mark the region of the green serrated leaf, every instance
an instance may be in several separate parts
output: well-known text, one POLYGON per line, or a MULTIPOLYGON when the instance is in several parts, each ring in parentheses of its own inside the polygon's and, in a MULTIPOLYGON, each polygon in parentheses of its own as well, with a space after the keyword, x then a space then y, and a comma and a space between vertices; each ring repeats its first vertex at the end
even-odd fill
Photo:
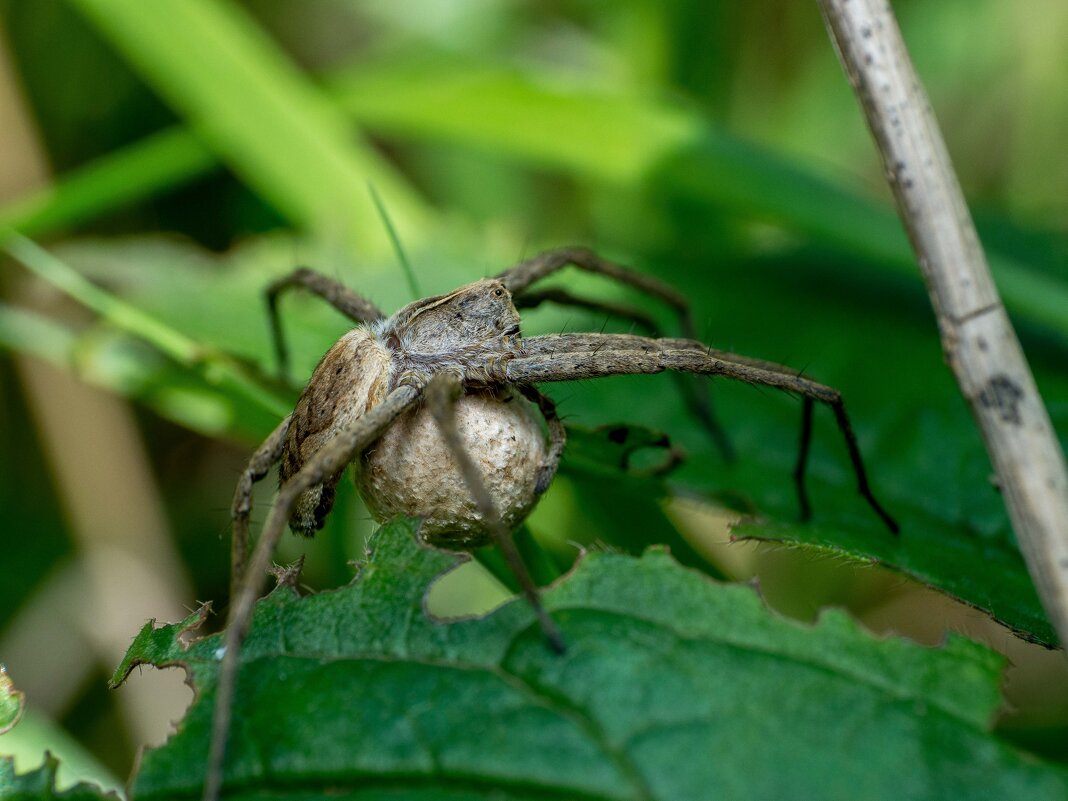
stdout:
MULTIPOLYGON (((416 544, 414 522, 400 521, 379 531, 355 581, 340 590, 302 598, 284 589, 259 602, 241 662, 226 769, 226 794, 239 798, 269 790, 274 796, 302 798, 326 791, 343 797, 676 799, 683 798, 1061 798, 1068 790, 1067 772, 1009 747, 986 731, 999 702, 1000 656, 973 642, 954 636, 942 648, 926 648, 902 639, 872 637, 841 612, 827 613, 812 627, 771 614, 750 587, 719 584, 681 567, 661 548, 640 557, 592 553, 544 596, 569 645, 562 657, 547 649, 528 606, 513 601, 487 617, 444 624, 427 617, 421 604, 428 585, 457 558, 416 544)), ((189 620, 139 636, 126 661, 183 662, 192 672, 198 697, 169 743, 145 754, 132 786, 134 799, 170 799, 197 794, 203 778, 220 636, 180 644, 189 620)))
POLYGON ((96 801, 121 801, 115 792, 105 792, 98 787, 88 783, 80 782, 61 791, 56 788, 56 777, 60 762, 50 754, 46 753, 44 761, 40 767, 27 773, 15 774, 13 759, 0 756, 0 799, 7 801, 96 801))
MULTIPOLYGON (((1018 550, 999 543, 975 543, 963 538, 930 538, 918 530, 918 514, 909 514, 908 541, 843 527, 775 521, 744 521, 733 528, 732 533, 736 538, 771 541, 796 546, 812 552, 851 557, 861 562, 877 563, 903 573, 918 581, 985 611, 1020 637, 1053 648, 1058 644, 1057 635, 1044 612, 1018 550), (917 533, 923 538, 917 542, 917 533)), ((927 531, 935 531, 940 527, 932 521, 928 523, 927 531)))

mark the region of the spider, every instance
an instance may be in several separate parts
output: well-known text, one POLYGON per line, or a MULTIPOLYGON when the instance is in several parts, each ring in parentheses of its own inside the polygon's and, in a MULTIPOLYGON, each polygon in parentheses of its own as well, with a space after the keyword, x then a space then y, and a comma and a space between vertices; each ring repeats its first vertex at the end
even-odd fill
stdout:
MULTIPOLYGON (((794 473, 802 519, 811 516, 804 480, 815 402, 831 408, 845 441, 860 493, 892 533, 898 527, 871 492, 857 442, 839 392, 779 365, 713 349, 695 340, 687 303, 681 294, 658 280, 609 261, 584 248, 565 248, 544 252, 496 276, 471 283, 448 294, 417 300, 388 317, 370 302, 335 281, 303 267, 269 286, 267 296, 273 338, 283 374, 288 360, 277 309, 281 293, 298 287, 320 296, 359 325, 341 337, 321 359, 293 411, 257 449, 238 482, 233 502, 232 591, 223 659, 218 681, 205 798, 214 801, 219 791, 240 650, 274 550, 287 525, 296 533, 310 536, 321 527, 333 504, 335 487, 347 465, 357 462, 357 485, 370 510, 379 520, 402 513, 424 517, 421 535, 432 544, 464 549, 495 542, 517 577, 550 646, 562 653, 564 643, 509 535, 553 480, 565 443, 565 431, 552 401, 535 386, 541 383, 665 371, 732 378, 793 393, 802 397, 801 443, 794 473), (531 285, 569 265, 598 274, 663 300, 676 309, 685 338, 660 338, 652 319, 628 307, 579 298, 561 290, 533 291, 531 285), (521 338, 518 309, 547 301, 585 307, 630 319, 654 335, 579 333, 521 338), (280 487, 255 549, 249 559, 249 521, 252 487, 278 462, 280 487), (530 408, 537 408, 544 420, 547 436, 530 408)), ((714 420, 704 385, 683 385, 687 400, 727 456, 730 448, 714 420)))

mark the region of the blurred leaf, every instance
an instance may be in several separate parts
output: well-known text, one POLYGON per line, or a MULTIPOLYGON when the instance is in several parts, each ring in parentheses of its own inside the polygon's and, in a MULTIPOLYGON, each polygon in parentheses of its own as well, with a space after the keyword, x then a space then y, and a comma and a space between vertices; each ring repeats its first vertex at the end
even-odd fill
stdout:
POLYGON ((75 0, 75 4, 127 58, 144 79, 187 120, 197 136, 242 178, 294 224, 365 253, 384 252, 390 239, 383 229, 367 189, 372 184, 381 195, 406 242, 417 241, 429 211, 399 173, 356 135, 347 119, 296 69, 285 54, 237 4, 195 0, 159 0, 148 5, 138 0, 75 0))
POLYGON ((56 785, 56 776, 59 765, 59 760, 47 753, 41 767, 28 773, 15 774, 12 759, 0 755, 0 797, 14 801, 49 801, 53 799, 64 801, 120 801, 120 797, 113 792, 105 792, 95 785, 80 783, 60 791, 56 785))
POLYGON ((17 691, 6 672, 4 666, 0 663, 0 734, 6 733, 18 722, 22 714, 24 698, 23 693, 17 691))
POLYGON ((76 340, 76 335, 61 324, 43 315, 0 302, 0 344, 9 349, 32 355, 56 366, 64 368, 70 366, 69 358, 76 340))
POLYGON ((290 407, 240 364, 226 355, 212 351, 151 315, 96 286, 55 256, 20 235, 10 234, 5 248, 9 254, 35 273, 121 330, 141 338, 180 364, 196 370, 207 382, 227 388, 239 397, 256 402, 280 419, 288 413, 290 407))
MULTIPOLYGON (((717 584, 682 568, 660 549, 639 558, 593 553, 544 597, 570 646, 562 657, 547 649, 527 605, 513 602, 484 618, 442 624, 427 617, 421 604, 428 585, 457 559, 414 543, 415 523, 402 521, 380 530, 355 581, 341 590, 303 598, 282 590, 259 602, 242 656, 225 779, 229 792, 303 797, 328 791, 346 798, 703 798, 1061 798, 1068 789, 1068 774, 1004 744, 986 731, 999 703, 1000 657, 972 642, 953 636, 942 648, 928 649, 902 639, 871 637, 842 613, 828 613, 812 628, 770 614, 750 587, 717 584)), ((179 730, 164 747, 146 752, 131 790, 136 800, 190 797, 201 788, 218 664, 219 635, 181 645, 196 616, 176 625, 144 628, 115 674, 118 680, 142 662, 188 667, 198 694, 179 730)))
MULTIPOLYGON (((549 585, 564 572, 551 555, 533 535, 527 525, 523 523, 512 534, 515 545, 535 584, 540 587, 549 585)), ((512 593, 519 593, 521 588, 517 577, 496 546, 491 545, 476 549, 472 555, 492 576, 512 593)))
MULTIPOLYGON (((105 213, 159 194, 185 183, 215 167, 215 158, 193 135, 179 128, 171 128, 116 151, 62 177, 55 185, 0 207, 0 229, 11 228, 31 237, 89 221, 105 213)), ((0 232, 0 243, 5 237, 0 232)))
MULTIPOLYGON (((89 751, 60 726, 30 707, 14 729, 6 734, 0 742, 0 753, 11 759, 5 765, 0 761, 0 797, 9 798, 3 791, 14 785, 14 769, 16 765, 24 769, 28 766, 44 763, 41 768, 29 773, 43 779, 51 775, 55 787, 61 790, 61 797, 70 788, 81 783, 98 785, 104 791, 120 792, 122 785, 89 751), (10 773, 8 784, 4 783, 4 770, 10 773), (48 769, 53 765, 54 771, 48 769)), ((31 785, 38 780, 27 777, 19 778, 31 785)))
MULTIPOLYGON (((865 259, 867 268, 919 279, 914 256, 894 209, 845 186, 829 182, 805 166, 721 130, 690 109, 633 95, 609 94, 575 82, 486 65, 473 65, 452 59, 412 57, 357 65, 331 79, 337 97, 362 126, 394 137, 461 142, 585 179, 626 186, 633 190, 646 184, 690 197, 710 206, 767 220, 865 259)), ((990 253, 988 258, 1008 308, 1068 338, 1068 282, 1017 262, 1009 255, 990 253)))
POLYGON ((985 612, 1023 638, 1052 648, 1058 645, 1057 636, 1044 611, 1018 550, 1003 543, 987 542, 947 529, 943 520, 925 516, 918 510, 894 508, 903 520, 903 537, 878 536, 841 526, 830 526, 813 523, 802 524, 779 521, 744 521, 732 529, 733 536, 742 539, 768 540, 798 546, 813 553, 829 556, 849 556, 863 562, 876 563, 892 568, 985 612))
POLYGON ((673 557, 685 566, 699 569, 717 578, 725 577, 687 542, 664 512, 663 503, 671 494, 660 471, 674 467, 681 455, 664 434, 639 425, 611 424, 592 430, 569 425, 567 447, 561 465, 561 473, 575 486, 580 502, 578 513, 583 535, 577 540, 584 545, 609 544, 633 555, 640 555, 651 542, 668 546, 673 557), (654 462, 652 467, 632 466, 632 458, 643 452, 654 462))
MULTIPOLYGON (((690 109, 633 95, 613 94, 574 80, 545 78, 521 71, 411 54, 353 66, 330 76, 328 91, 359 123, 380 134, 408 139, 455 142, 575 177, 638 189, 650 184, 704 203, 711 215, 722 209, 771 221, 865 260, 864 269, 907 278, 918 286, 915 259, 893 209, 847 186, 830 182, 799 162, 727 133, 690 109)), ((285 194, 284 212, 312 187, 316 197, 288 215, 297 224, 307 224, 321 204, 333 214, 344 208, 343 221, 322 232, 330 237, 354 224, 381 254, 390 236, 375 214, 367 183, 383 186, 370 169, 358 176, 297 147, 285 147, 273 137, 278 125, 261 127, 260 117, 276 111, 270 88, 254 79, 257 92, 235 87, 239 102, 214 87, 214 73, 201 74, 199 60, 187 63, 169 49, 138 55, 153 62, 145 70, 163 70, 176 85, 193 123, 203 114, 220 144, 213 146, 268 198, 285 194), (213 115, 214 104, 234 102, 247 116, 213 115), (262 153, 261 130, 272 130, 271 153, 262 153), (339 206, 325 186, 349 199, 339 206), (185 69, 196 72, 196 81, 185 82, 185 69), (244 108, 253 103, 265 104, 253 111, 244 108)), ((0 222, 30 233, 47 231, 165 189, 207 167, 205 149, 188 133, 175 128, 130 147, 60 182, 55 190, 0 208, 0 222)), ((1046 327, 1068 341, 1068 285, 1057 272, 1058 254, 1024 260, 996 248, 1004 237, 996 236, 987 254, 1006 304, 1016 317, 1046 327)), ((238 33, 248 22, 235 17, 225 27, 235 38, 253 37, 248 58, 270 61, 271 73, 282 70, 306 103, 328 107, 281 64, 277 53, 267 54, 251 29, 238 33)), ((407 224, 404 204, 383 190, 390 216, 400 220, 402 240, 410 246, 422 240, 420 226, 407 224)), ((331 137, 303 121, 292 137, 331 137)), ((117 36, 141 36, 133 16, 117 36)), ((79 0, 89 6, 102 0, 79 0)))

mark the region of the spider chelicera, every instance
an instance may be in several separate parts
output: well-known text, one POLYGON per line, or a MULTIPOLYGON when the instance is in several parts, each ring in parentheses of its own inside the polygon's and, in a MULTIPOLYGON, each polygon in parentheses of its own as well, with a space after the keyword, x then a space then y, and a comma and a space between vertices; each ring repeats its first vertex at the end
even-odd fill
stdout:
MULTIPOLYGON (((565 431, 552 401, 536 388, 541 383, 665 371, 731 378, 794 393, 802 398, 801 444, 794 474, 803 519, 811 514, 803 480, 815 402, 831 408, 847 446, 860 493, 892 533, 898 526, 871 493, 857 443, 839 392, 777 364, 716 350, 696 340, 687 302, 681 294, 661 281, 603 259, 584 247, 547 251, 494 277, 469 284, 450 293, 415 301, 388 318, 375 305, 331 279, 303 267, 271 285, 267 294, 273 335, 284 373, 287 358, 276 306, 281 293, 299 287, 318 295, 360 325, 343 336, 320 361, 295 408, 255 452, 238 483, 233 504, 233 589, 218 684, 205 798, 214 801, 218 794, 240 650, 274 550, 287 525, 296 533, 310 535, 320 528, 334 501, 334 489, 347 465, 357 461, 357 484, 372 513, 381 520, 399 513, 423 517, 422 536, 433 544, 467 548, 492 542, 499 546, 531 604, 550 646, 562 652, 564 643, 509 535, 552 481, 565 445, 565 431), (611 303, 581 299, 559 289, 532 291, 535 282, 569 265, 598 274, 663 300, 677 311, 684 338, 661 338, 652 319, 638 311, 611 303), (548 301, 583 307, 629 319, 653 335, 575 333, 521 338, 519 309, 548 301), (280 488, 250 559, 248 545, 252 487, 279 462, 280 488), (546 422, 547 442, 541 423, 516 396, 532 402, 546 422)), ((726 455, 730 448, 712 417, 704 382, 682 384, 688 402, 726 455)))

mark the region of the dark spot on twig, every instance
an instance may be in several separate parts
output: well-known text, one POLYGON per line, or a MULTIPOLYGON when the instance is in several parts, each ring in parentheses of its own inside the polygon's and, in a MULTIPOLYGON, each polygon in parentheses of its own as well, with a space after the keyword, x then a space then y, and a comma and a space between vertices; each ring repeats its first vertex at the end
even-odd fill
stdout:
POLYGON ((979 400, 984 407, 996 409, 1002 421, 1016 425, 1020 425, 1022 421, 1018 408, 1019 402, 1025 394, 1016 383, 1007 375, 1002 373, 991 378, 986 387, 979 395, 979 400))

